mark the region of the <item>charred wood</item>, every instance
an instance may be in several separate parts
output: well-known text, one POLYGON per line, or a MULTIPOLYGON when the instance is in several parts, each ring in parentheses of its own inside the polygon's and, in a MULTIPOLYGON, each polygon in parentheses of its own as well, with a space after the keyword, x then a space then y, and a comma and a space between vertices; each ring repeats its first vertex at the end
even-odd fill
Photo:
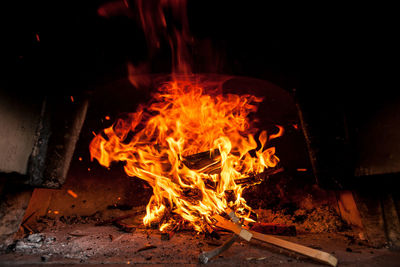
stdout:
POLYGON ((185 156, 183 162, 187 167, 191 169, 198 170, 207 167, 207 166, 216 164, 220 159, 220 153, 218 149, 213 149, 215 150, 198 153, 193 155, 185 156))
POLYGON ((153 249, 158 247, 153 245, 148 245, 146 246, 145 246, 141 248, 140 248, 135 252, 137 253, 143 251, 153 249))
POLYGON ((209 260, 216 256, 217 256, 232 246, 232 244, 236 241, 239 236, 235 234, 233 234, 231 238, 230 238, 224 243, 220 246, 212 250, 205 252, 204 252, 199 255, 199 259, 200 263, 206 264, 209 260))
POLYGON ((284 171, 283 167, 279 168, 274 167, 276 168, 270 168, 261 173, 244 178, 235 180, 235 183, 239 185, 240 184, 253 184, 262 182, 264 180, 270 176, 284 171))
POLYGON ((178 222, 171 230, 164 232, 161 233, 161 240, 168 240, 172 239, 172 238, 177 231, 179 231, 181 224, 182 226, 183 221, 182 220, 178 222))

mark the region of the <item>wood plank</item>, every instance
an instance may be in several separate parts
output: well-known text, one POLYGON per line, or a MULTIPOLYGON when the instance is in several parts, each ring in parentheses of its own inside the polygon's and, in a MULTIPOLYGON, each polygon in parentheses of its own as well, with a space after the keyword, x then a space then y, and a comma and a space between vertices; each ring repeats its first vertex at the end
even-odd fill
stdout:
MULTIPOLYGON (((325 263, 332 266, 337 266, 338 261, 335 257, 328 253, 288 241, 277 238, 272 236, 259 233, 252 231, 248 231, 252 236, 254 238, 261 241, 292 251, 311 258, 320 262, 325 263)), ((226 229, 230 230, 235 233, 241 236, 241 232, 246 229, 244 229, 240 226, 232 222, 227 220, 219 215, 215 215, 214 217, 217 221, 217 226, 226 229)))

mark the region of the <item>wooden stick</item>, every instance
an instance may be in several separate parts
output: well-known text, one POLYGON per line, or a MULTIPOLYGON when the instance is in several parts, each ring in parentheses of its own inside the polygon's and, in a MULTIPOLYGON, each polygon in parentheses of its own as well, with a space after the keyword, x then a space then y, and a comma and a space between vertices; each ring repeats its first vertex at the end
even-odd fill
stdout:
POLYGON ((137 251, 136 249, 136 253, 147 250, 157 248, 157 246, 151 245, 146 245, 145 247, 139 248, 137 251))
POLYGON ((28 216, 21 222, 21 225, 25 224, 36 212, 35 210, 34 212, 33 212, 28 216))
POLYGON ((238 235, 237 234, 233 234, 231 238, 229 239, 224 243, 220 246, 216 248, 209 251, 204 252, 199 255, 199 259, 200 263, 206 264, 209 260, 216 256, 217 256, 226 250, 230 247, 231 247, 238 237, 238 235))
POLYGON ((227 220, 221 216, 215 214, 214 218, 217 222, 216 226, 226 229, 230 230, 243 238, 248 241, 249 234, 256 239, 285 249, 292 251, 311 258, 320 262, 328 264, 332 266, 337 266, 338 260, 333 256, 325 252, 284 240, 271 236, 259 233, 252 231, 248 231, 240 226, 232 222, 227 220), (241 235, 244 230, 250 234, 245 233, 244 237, 241 235))
POLYGON ((244 178, 234 180, 237 185, 241 184, 254 183, 263 181, 267 177, 271 176, 284 171, 284 168, 282 167, 278 168, 270 168, 258 174, 244 178))
POLYGON ((24 224, 21 225, 22 227, 26 229, 29 233, 30 234, 32 234, 36 232, 32 230, 28 225, 24 223, 24 224))

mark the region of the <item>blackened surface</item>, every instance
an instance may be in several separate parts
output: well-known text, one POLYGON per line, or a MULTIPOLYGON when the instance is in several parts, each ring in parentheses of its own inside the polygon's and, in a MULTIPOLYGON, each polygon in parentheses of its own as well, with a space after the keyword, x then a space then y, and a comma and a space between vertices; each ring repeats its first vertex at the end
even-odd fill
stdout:
MULTIPOLYGON (((269 80, 288 90, 294 87, 306 92, 317 91, 332 94, 331 88, 344 92, 364 89, 341 82, 357 72, 356 68, 365 63, 364 68, 372 63, 380 46, 370 50, 378 41, 384 45, 390 39, 386 34, 390 27, 379 28, 379 23, 387 25, 387 21, 380 21, 377 17, 369 16, 357 6, 300 5, 282 5, 260 1, 243 2, 239 1, 208 1, 188 1, 188 11, 189 27, 192 34, 200 43, 193 50, 196 72, 216 72, 257 77, 269 80)), ((126 75, 125 63, 130 60, 135 64, 142 63, 148 59, 148 50, 143 32, 138 23, 138 17, 121 15, 108 18, 99 17, 96 10, 103 4, 111 1, 100 0, 83 2, 75 0, 48 4, 47 2, 30 2, 23 5, 5 5, 5 18, 10 26, 3 35, 7 48, 1 51, 2 66, 7 67, 6 79, 13 86, 29 85, 31 92, 50 92, 60 94, 71 91, 87 89, 94 83, 101 83, 111 77, 122 77, 126 75), (59 85, 56 91, 53 84, 59 85), (18 80, 21 76, 27 79, 18 80)), ((164 43, 152 60, 152 72, 170 72, 170 48, 164 43)), ((138 10, 133 10, 135 16, 138 10)))
POLYGON ((302 102, 299 108, 302 115, 302 124, 308 144, 310 152, 310 158, 312 159, 314 172, 319 183, 323 186, 329 188, 335 188, 340 189, 345 187, 351 180, 354 174, 355 154, 350 143, 344 110, 334 104, 333 106, 327 101, 315 102, 304 104, 307 100, 302 102))
POLYGON ((387 245, 396 248, 399 246, 399 239, 400 227, 398 203, 399 198, 398 187, 399 189, 398 174, 387 174, 385 175, 380 175, 357 177, 356 180, 358 184, 357 190, 355 190, 354 196, 366 234, 372 245, 380 247, 387 245))
POLYGON ((35 137, 36 140, 31 154, 29 159, 28 166, 29 184, 37 186, 43 184, 43 175, 45 167, 47 151, 48 147, 48 142, 51 135, 50 122, 49 114, 46 110, 47 101, 44 99, 42 106, 40 117, 35 137))
POLYGON ((58 188, 64 183, 75 146, 78 139, 83 122, 86 116, 86 112, 88 104, 87 100, 83 97, 48 97, 42 111, 41 120, 38 126, 37 140, 31 156, 29 165, 30 177, 29 184, 37 187, 58 188))
POLYGON ((52 105, 50 113, 51 119, 52 135, 49 141, 49 147, 47 155, 46 169, 44 173, 43 187, 58 188, 64 183, 77 140, 78 140, 81 128, 86 116, 86 112, 88 105, 87 99, 83 98, 75 97, 74 102, 69 99, 57 99, 48 104, 52 105))
POLYGON ((400 144, 400 98, 393 94, 388 94, 383 98, 376 95, 373 101, 360 104, 360 108, 354 116, 352 123, 353 130, 356 137, 355 142, 356 157, 357 163, 355 172, 356 176, 375 175, 400 172, 400 162, 399 158, 400 144))

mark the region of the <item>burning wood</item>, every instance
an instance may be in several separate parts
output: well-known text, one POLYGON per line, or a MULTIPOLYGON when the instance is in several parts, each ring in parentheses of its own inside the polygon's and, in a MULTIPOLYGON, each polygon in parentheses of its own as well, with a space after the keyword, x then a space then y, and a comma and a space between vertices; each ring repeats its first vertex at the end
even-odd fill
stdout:
POLYGON ((258 104, 263 99, 250 95, 224 95, 219 92, 219 84, 214 88, 209 84, 187 79, 169 81, 162 84, 150 105, 140 107, 138 111, 118 120, 113 126, 96 135, 90 145, 91 156, 108 168, 113 161, 123 161, 125 172, 130 176, 135 176, 147 181, 152 188, 154 194, 149 201, 143 221, 146 226, 157 225, 161 227, 169 223, 170 213, 177 214, 199 232, 207 231, 207 225, 211 223, 213 213, 221 213, 228 207, 238 212, 238 217, 249 218, 251 211, 242 196, 244 188, 262 181, 266 177, 283 170, 276 167, 279 161, 274 147, 265 148, 267 141, 282 134, 282 127, 279 128, 279 133, 268 136, 265 131, 261 131, 257 141, 254 134, 260 131, 253 127, 248 117, 250 113, 255 112, 258 104))
MULTIPOLYGON (((220 163, 220 155, 219 150, 212 150, 191 155, 184 158, 183 163, 189 168, 195 170, 200 170, 207 174, 220 174, 221 170, 220 163)), ((253 175, 243 178, 234 180, 237 185, 249 186, 254 185, 260 183, 265 180, 270 176, 277 174, 285 170, 281 167, 276 166, 271 168, 267 169, 261 173, 253 175)), ((209 178, 204 181, 207 188, 216 190, 217 183, 209 178)))
POLYGON ((183 164, 185 164, 189 169, 196 170, 202 170, 202 172, 210 174, 216 173, 220 173, 221 169, 219 164, 221 159, 219 149, 215 149, 213 150, 199 153, 191 155, 184 157, 183 164))
POLYGON ((176 224, 171 230, 167 231, 161 233, 161 240, 170 240, 174 235, 180 228, 183 222, 182 220, 176 224))
MULTIPOLYGON (((219 247, 214 249, 207 252, 204 252, 200 254, 199 259, 200 263, 206 264, 210 259, 220 254, 226 250, 231 247, 231 246, 236 240, 239 236, 240 235, 234 234, 233 233, 232 237, 219 247)), ((227 209, 227 211, 228 215, 235 224, 238 224, 240 219, 239 219, 233 211, 229 209, 227 209)))
POLYGON ((239 179, 235 180, 235 183, 239 185, 245 185, 243 184, 249 185, 253 185, 259 183, 263 181, 268 177, 279 173, 284 171, 285 170, 281 167, 282 168, 272 168, 268 169, 261 173, 241 179, 239 179))

